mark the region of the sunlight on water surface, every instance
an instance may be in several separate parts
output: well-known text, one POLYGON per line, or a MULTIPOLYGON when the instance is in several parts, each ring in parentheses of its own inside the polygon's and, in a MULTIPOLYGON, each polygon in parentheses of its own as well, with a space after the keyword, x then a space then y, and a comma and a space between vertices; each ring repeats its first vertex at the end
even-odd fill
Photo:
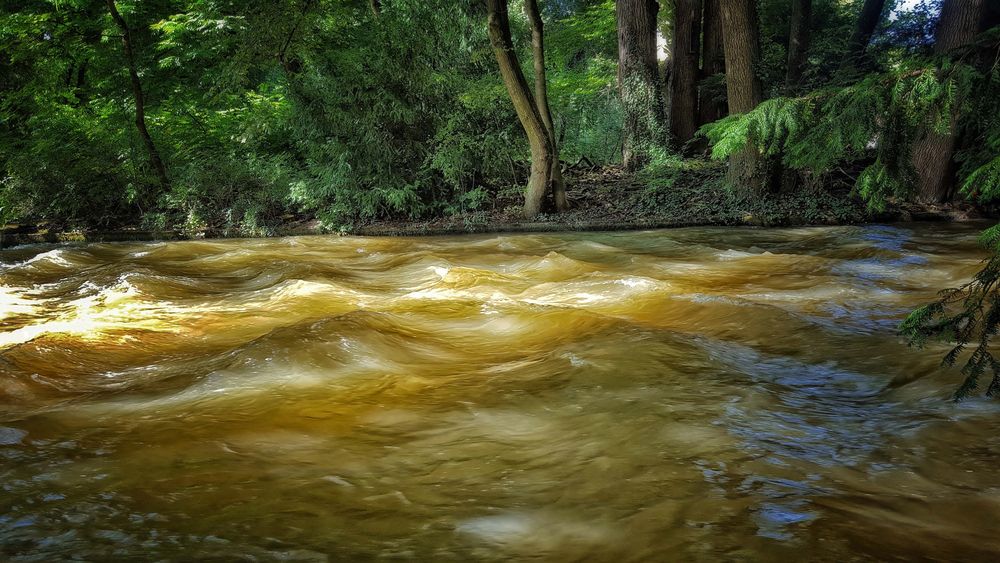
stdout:
POLYGON ((942 347, 912 351, 894 334, 897 323, 913 307, 973 274, 984 254, 974 245, 978 226, 914 225, 763 230, 693 229, 642 232, 381 239, 328 237, 22 247, 0 252, 0 559, 17 561, 147 559, 311 561, 397 557, 425 560, 493 560, 534 557, 550 560, 845 560, 876 558, 990 559, 1000 555, 994 522, 1000 521, 1000 406, 979 398, 955 405, 946 400, 958 377, 938 368, 942 347))

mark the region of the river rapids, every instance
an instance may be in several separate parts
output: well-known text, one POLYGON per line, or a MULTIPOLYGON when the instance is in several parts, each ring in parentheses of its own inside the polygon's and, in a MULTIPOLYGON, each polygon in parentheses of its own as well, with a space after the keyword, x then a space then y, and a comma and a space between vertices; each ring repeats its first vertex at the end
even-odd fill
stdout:
POLYGON ((947 400, 961 377, 939 366, 945 345, 911 350, 895 331, 905 313, 976 273, 985 253, 975 244, 979 226, 916 224, 763 230, 703 228, 639 232, 407 238, 297 237, 271 239, 29 246, 0 251, 0 559, 11 561, 102 560, 313 561, 394 558, 422 560, 695 561, 928 559, 1000 559, 1000 403, 977 397, 957 404, 947 400))

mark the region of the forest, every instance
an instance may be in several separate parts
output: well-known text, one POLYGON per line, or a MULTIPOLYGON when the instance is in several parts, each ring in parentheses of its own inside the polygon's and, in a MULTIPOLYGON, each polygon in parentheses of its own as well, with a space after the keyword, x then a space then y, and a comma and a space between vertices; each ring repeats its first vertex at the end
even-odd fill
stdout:
POLYGON ((616 170, 605 199, 616 199, 614 183, 638 177, 633 211, 656 210, 695 184, 698 197, 816 201, 846 192, 875 211, 896 200, 929 203, 990 200, 1000 192, 1000 115, 997 66, 999 6, 986 0, 901 2, 896 0, 625 1, 555 0, 546 2, 348 1, 169 1, 4 0, 0 25, 0 215, 4 222, 45 222, 60 227, 214 228, 244 234, 265 234, 291 217, 311 217, 334 231, 378 219, 415 220, 517 204, 526 218, 586 203, 565 195, 579 169, 616 170))

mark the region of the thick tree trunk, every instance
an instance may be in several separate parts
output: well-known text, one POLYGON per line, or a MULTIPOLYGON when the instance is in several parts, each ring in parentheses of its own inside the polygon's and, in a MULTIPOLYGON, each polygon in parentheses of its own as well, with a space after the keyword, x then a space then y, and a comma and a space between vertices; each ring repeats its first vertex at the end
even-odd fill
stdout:
POLYGON ((841 66, 842 69, 860 66, 871 37, 880 21, 887 0, 865 0, 860 13, 853 32, 848 44, 848 50, 841 66))
POLYGON ((702 9, 702 0, 674 0, 674 11, 673 42, 674 46, 671 79, 670 129, 674 141, 680 147, 692 139, 697 129, 698 113, 698 93, 697 88, 699 73, 700 45, 700 33, 702 9))
MULTIPOLYGON (((725 72, 725 59, 723 43, 720 0, 703 0, 702 46, 702 66, 700 76, 702 80, 725 72)), ((726 115, 726 104, 713 99, 706 88, 701 88, 699 92, 699 126, 718 120, 726 115)))
POLYGON ((130 79, 136 111, 135 116, 135 125, 146 148, 151 166, 156 174, 162 188, 166 188, 170 184, 165 166, 146 126, 144 100, 143 92, 136 65, 130 29, 125 21, 118 11, 114 0, 106 0, 110 15, 122 33, 122 38, 130 79))
POLYGON ((790 19, 788 53, 786 75, 786 90, 793 91, 799 87, 805 64, 811 36, 810 30, 812 6, 812 0, 792 0, 790 19))
MULTIPOLYGON (((760 56, 756 0, 725 0, 722 4, 722 15, 729 114, 741 114, 753 110, 762 100, 762 86, 756 71, 760 56)), ((769 177, 765 160, 755 146, 749 143, 746 148, 731 156, 727 176, 728 183, 735 189, 756 193, 767 190, 769 177)))
POLYGON ((507 0, 487 0, 488 18, 488 29, 491 45, 499 65, 501 76, 522 126, 528 138, 531 155, 531 171, 525 198, 524 213, 525 218, 532 218, 539 213, 550 179, 554 158, 547 131, 532 96, 514 49, 511 37, 507 0))
POLYGON ((623 164, 627 170, 636 170, 648 162, 651 149, 665 144, 665 123, 663 101, 658 85, 658 73, 656 51, 656 25, 659 6, 657 0, 617 0, 616 5, 616 16, 619 54, 618 85, 623 107, 624 121, 622 150, 623 164))
POLYGON ((79 66, 77 70, 76 81, 75 87, 78 89, 82 88, 85 84, 86 78, 86 73, 88 65, 88 61, 84 60, 79 66))
POLYGON ((987 2, 984 11, 983 19, 980 26, 980 31, 986 31, 996 26, 1000 25, 1000 2, 987 2))
MULTIPOLYGON (((954 170, 953 155, 957 139, 957 113, 953 109, 947 133, 928 131, 922 139, 915 143, 913 150, 913 163, 917 176, 917 200, 926 203, 939 203, 947 201, 953 196, 954 180, 954 170)), ((945 0, 935 34, 934 52, 938 54, 945 54, 954 49, 969 43, 980 30, 980 25, 984 20, 985 0, 945 0)))
POLYGON ((543 22, 536 0, 525 0, 525 11, 531 25, 534 78, 534 92, 537 109, 545 127, 552 150, 552 169, 550 175, 550 180, 554 201, 557 211, 565 211, 568 207, 565 183, 562 176, 559 158, 558 142, 555 132, 553 120, 547 94, 547 84, 545 64, 543 22))

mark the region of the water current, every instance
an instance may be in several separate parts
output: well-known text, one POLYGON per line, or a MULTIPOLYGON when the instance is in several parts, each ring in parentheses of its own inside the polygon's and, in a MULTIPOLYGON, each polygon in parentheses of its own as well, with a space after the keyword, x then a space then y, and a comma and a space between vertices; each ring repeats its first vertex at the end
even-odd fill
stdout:
POLYGON ((980 398, 950 403, 959 375, 939 367, 944 346, 911 350, 895 331, 906 312, 975 273, 984 254, 975 243, 980 225, 913 224, 764 230, 705 228, 622 233, 529 234, 416 238, 317 237, 20 247, 0 252, 0 556, 9 561, 94 560, 320 561, 395 558, 418 560, 699 561, 928 559, 998 560, 1000 551, 1000 403, 980 398))

